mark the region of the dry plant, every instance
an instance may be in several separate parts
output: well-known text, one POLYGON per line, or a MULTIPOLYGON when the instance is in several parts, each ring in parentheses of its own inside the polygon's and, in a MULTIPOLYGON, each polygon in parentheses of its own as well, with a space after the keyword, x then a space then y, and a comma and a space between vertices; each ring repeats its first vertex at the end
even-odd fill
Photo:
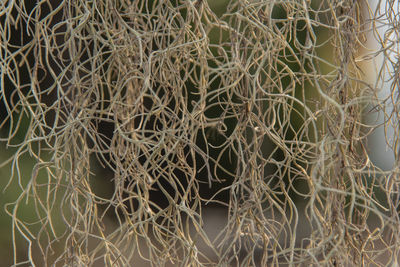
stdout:
POLYGON ((134 266, 138 256, 155 266, 317 266, 397 266, 400 246, 399 189, 399 164, 388 171, 380 170, 368 157, 367 137, 380 125, 365 123, 366 114, 385 111, 385 127, 395 127, 394 139, 390 140, 397 164, 399 159, 398 134, 399 32, 399 11, 394 0, 381 1, 374 11, 366 0, 283 0, 279 1, 245 0, 221 2, 221 9, 210 8, 213 2, 184 0, 103 0, 5 1, 0 3, 1 100, 7 114, 1 125, 8 147, 15 150, 13 157, 2 165, 11 167, 10 183, 19 183, 21 192, 17 200, 5 206, 13 221, 14 263, 42 266, 134 266), (209 236, 204 229, 204 208, 213 205, 224 206, 227 213, 227 223, 218 236, 209 236), (113 172, 112 195, 105 197, 95 192, 93 183, 96 161, 113 172), (382 54, 384 59, 375 84, 367 81, 361 65, 382 54), (382 100, 377 97, 388 69, 394 69, 388 82, 392 85, 390 97, 382 100), (19 160, 27 155, 36 161, 29 178, 24 180, 19 160), (25 218, 18 209, 32 202, 37 218, 25 218), (373 52, 366 47, 368 35, 380 41, 380 48, 373 52), (27 259, 21 259, 16 253, 23 240, 28 243, 27 259), (384 35, 378 33, 383 24, 388 29, 384 35), (164 200, 158 203, 153 196, 156 192, 164 200))

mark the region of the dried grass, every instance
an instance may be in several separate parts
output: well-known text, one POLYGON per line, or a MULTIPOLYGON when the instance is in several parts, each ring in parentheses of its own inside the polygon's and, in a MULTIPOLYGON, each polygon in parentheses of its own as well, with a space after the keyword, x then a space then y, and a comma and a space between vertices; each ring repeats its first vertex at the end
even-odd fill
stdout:
MULTIPOLYGON (((112 0, 92 1, 40 1, 28 7, 23 1, 3 1, 0 8, 1 100, 8 114, 1 127, 8 130, 4 141, 16 151, 11 159, 13 174, 9 183, 19 181, 22 192, 16 202, 6 207, 13 220, 13 235, 23 237, 29 244, 28 263, 61 266, 130 266, 138 254, 156 267, 171 263, 181 266, 285 266, 371 266, 397 263, 400 248, 399 193, 399 164, 388 171, 381 170, 369 160, 367 138, 378 125, 366 125, 364 115, 379 110, 385 111, 385 128, 392 124, 396 132, 392 143, 397 163, 399 158, 398 139, 398 61, 391 61, 390 53, 398 54, 399 10, 394 9, 395 0, 382 1, 379 5, 386 5, 387 18, 370 8, 367 1, 295 1, 230 1, 223 12, 212 10, 206 0, 186 1, 146 1, 112 0), (216 238, 206 235, 202 208, 214 204, 226 206, 228 218, 223 230, 216 238), (106 198, 93 191, 93 157, 114 173, 112 195, 106 198), (361 70, 362 63, 383 54, 385 59, 376 84, 367 82, 361 70), (381 39, 379 51, 368 51, 366 38, 384 24, 390 28, 381 39), (390 65, 395 69, 390 80, 392 93, 388 99, 378 100, 377 93, 382 87, 382 78, 390 65), (37 160, 28 183, 23 182, 19 161, 25 154, 37 160), (34 203, 37 217, 33 225, 19 215, 19 208, 26 201, 34 203), (165 205, 156 202, 151 196, 156 189, 162 195, 165 205), (101 128, 106 124, 113 128, 113 135, 107 136, 101 128), (111 214, 117 225, 106 223, 111 214), (301 231, 310 231, 308 236, 299 238, 301 231), (306 220, 309 230, 299 228, 306 220), (206 185, 214 194, 203 193, 206 185), (200 248, 199 243, 208 246, 208 252, 200 248), (230 198, 224 201, 220 194, 227 194, 230 198)), ((21 262, 15 254, 15 265, 21 262)))

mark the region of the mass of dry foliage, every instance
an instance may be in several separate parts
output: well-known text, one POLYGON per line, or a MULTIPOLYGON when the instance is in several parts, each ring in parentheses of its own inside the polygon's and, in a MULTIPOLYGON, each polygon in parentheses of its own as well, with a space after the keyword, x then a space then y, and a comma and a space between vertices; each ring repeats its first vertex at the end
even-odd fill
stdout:
POLYGON ((6 204, 6 210, 13 219, 14 263, 38 266, 134 266, 139 260, 155 266, 397 266, 400 248, 400 192, 399 163, 390 170, 383 171, 370 160, 367 139, 377 126, 395 128, 394 138, 387 141, 399 162, 398 101, 399 66, 397 61, 400 16, 394 0, 382 1, 372 8, 366 0, 233 0, 229 1, 183 0, 101 0, 15 1, 7 0, 0 3, 0 100, 6 115, 1 124, 3 140, 15 153, 2 167, 12 169, 11 183, 19 184, 20 194, 14 203, 6 204), (210 206, 225 212, 227 220, 216 237, 206 233, 204 212, 210 206), (112 173, 110 194, 101 194, 96 188, 100 168, 112 173), (384 58, 378 68, 376 81, 365 77, 376 75, 364 67, 378 57, 384 58), (366 122, 366 116, 379 112, 385 116, 384 124, 366 122), (35 210, 36 218, 27 218, 18 210, 29 203, 35 210), (35 161, 34 167, 29 171, 21 169, 20 161, 25 156, 35 161), (385 83, 391 84, 391 94, 385 99, 377 98, 385 83), (369 48, 367 39, 374 39, 379 45, 378 50, 369 48), (23 244, 28 244, 26 257, 18 255, 23 244))

